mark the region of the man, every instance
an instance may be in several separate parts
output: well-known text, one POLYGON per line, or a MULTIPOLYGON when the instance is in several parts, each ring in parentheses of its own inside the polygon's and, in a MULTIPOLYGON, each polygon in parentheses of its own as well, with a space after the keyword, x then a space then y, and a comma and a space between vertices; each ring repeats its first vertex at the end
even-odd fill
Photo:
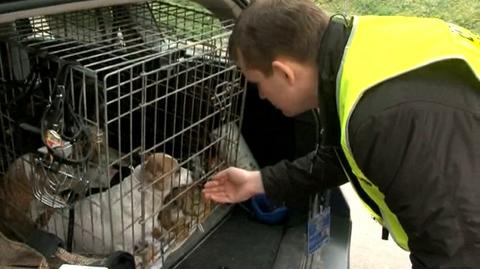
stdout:
POLYGON ((355 17, 351 20, 331 20, 309 0, 264 0, 255 2, 241 14, 231 36, 230 53, 248 80, 258 85, 260 97, 267 99, 287 116, 294 116, 311 109, 319 108, 322 137, 319 149, 304 157, 293 162, 285 162, 253 172, 232 167, 220 172, 205 184, 204 197, 223 203, 233 203, 243 201, 256 194, 263 193, 276 202, 283 202, 350 181, 375 219, 387 229, 399 246, 409 251, 413 268, 478 268, 480 261, 480 151, 480 38, 466 29, 435 19, 400 17, 355 17))

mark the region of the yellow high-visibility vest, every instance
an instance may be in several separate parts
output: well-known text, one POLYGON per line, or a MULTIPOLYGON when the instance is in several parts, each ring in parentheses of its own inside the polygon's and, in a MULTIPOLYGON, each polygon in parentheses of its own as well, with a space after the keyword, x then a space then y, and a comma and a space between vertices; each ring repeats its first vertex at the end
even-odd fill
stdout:
POLYGON ((391 16, 362 16, 353 18, 353 28, 343 56, 342 63, 337 80, 337 103, 341 129, 341 145, 351 168, 356 177, 361 187, 378 206, 381 214, 377 214, 365 203, 370 212, 377 221, 387 228, 398 245, 408 251, 408 238, 397 217, 389 208, 385 202, 384 195, 364 174, 359 168, 352 154, 349 142, 348 133, 349 120, 358 102, 365 92, 382 82, 430 64, 449 59, 459 59, 464 61, 471 69, 476 78, 480 81, 480 37, 466 29, 438 19, 391 16))

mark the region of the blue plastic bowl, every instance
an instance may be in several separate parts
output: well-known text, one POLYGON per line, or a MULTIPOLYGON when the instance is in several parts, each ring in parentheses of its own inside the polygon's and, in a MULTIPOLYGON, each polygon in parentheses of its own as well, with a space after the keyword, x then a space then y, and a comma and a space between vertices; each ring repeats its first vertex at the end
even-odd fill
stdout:
POLYGON ((261 194, 255 196, 250 199, 251 206, 253 210, 254 217, 261 222, 267 224, 277 224, 283 222, 286 218, 288 214, 288 209, 285 207, 275 207, 272 203, 266 196, 265 194, 261 194))

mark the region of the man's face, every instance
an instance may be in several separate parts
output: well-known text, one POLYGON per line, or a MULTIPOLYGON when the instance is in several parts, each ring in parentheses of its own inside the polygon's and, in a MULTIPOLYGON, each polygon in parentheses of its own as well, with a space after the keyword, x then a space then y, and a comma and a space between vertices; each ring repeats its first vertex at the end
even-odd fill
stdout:
POLYGON ((266 99, 274 106, 281 111, 285 116, 292 117, 318 106, 317 97, 317 73, 310 66, 304 65, 288 60, 280 60, 272 62, 272 74, 266 75, 259 70, 245 68, 241 58, 238 64, 247 80, 252 83, 256 84, 258 89, 259 95, 261 99, 266 99))
POLYGON ((267 99, 273 106, 282 111, 283 114, 290 117, 298 114, 293 106, 295 97, 294 90, 290 84, 277 72, 275 72, 269 76, 264 75, 261 71, 253 69, 241 70, 248 81, 257 85, 259 96, 262 99, 267 99))

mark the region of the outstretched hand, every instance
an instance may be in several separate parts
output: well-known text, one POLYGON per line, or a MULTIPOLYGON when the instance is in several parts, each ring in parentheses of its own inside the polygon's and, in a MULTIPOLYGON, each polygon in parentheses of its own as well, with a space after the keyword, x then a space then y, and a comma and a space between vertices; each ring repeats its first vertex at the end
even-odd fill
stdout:
POLYGON ((205 183, 203 191, 204 196, 206 199, 221 203, 235 203, 244 201, 257 194, 265 193, 260 172, 258 171, 249 171, 235 167, 231 167, 214 175, 211 180, 205 183))

